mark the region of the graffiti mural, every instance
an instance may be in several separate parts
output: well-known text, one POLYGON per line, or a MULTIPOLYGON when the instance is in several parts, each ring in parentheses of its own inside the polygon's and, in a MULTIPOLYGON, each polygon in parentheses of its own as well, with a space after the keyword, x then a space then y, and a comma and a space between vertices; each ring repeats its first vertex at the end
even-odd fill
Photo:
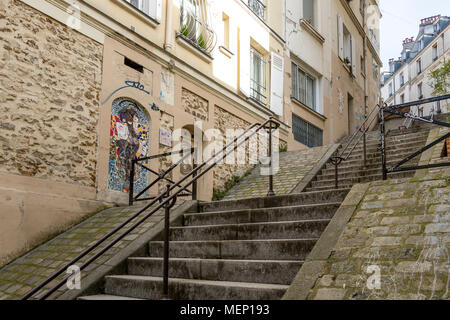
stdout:
MULTIPOLYGON (((131 160, 148 156, 149 150, 150 121, 144 110, 134 102, 124 99, 118 99, 113 102, 111 118, 110 143, 109 174, 109 180, 108 187, 112 190, 124 192, 129 192, 129 188, 130 182, 129 175, 131 167, 131 160)), ((148 183, 148 172, 137 165, 134 180, 135 181, 134 188, 135 192, 139 193, 145 188, 148 183)))

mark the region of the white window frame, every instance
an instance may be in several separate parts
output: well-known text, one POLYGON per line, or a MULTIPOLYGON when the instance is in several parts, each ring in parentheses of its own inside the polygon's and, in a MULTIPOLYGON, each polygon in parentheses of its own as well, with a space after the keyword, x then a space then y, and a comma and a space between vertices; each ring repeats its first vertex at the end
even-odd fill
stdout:
POLYGON ((132 6, 147 16, 148 16, 153 19, 159 21, 161 20, 161 0, 124 0, 127 2, 132 6), (151 12, 153 8, 154 12, 151 12))
POLYGON ((317 112, 318 108, 317 103, 317 95, 318 79, 314 76, 307 72, 296 63, 292 61, 291 69, 292 67, 292 88, 291 97, 298 101, 307 107, 317 112), (301 78, 300 77, 303 73, 303 78, 304 84, 302 89, 300 82, 301 78), (308 85, 308 80, 312 80, 312 90, 308 91, 308 89, 311 89, 311 85, 308 85), (308 92, 312 93, 312 97, 308 98, 308 92), (300 91, 304 91, 303 93, 300 91), (307 101, 311 100, 313 101, 307 101))

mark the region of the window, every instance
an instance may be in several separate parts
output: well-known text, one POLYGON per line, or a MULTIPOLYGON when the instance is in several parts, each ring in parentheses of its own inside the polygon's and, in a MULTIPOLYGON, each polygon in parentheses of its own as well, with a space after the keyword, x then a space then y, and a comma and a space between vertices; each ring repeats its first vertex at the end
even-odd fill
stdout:
POLYGON ((375 59, 373 58, 372 64, 373 76, 375 80, 378 80, 379 71, 379 67, 375 59))
POLYGON ((316 84, 316 79, 311 75, 301 69, 294 63, 292 63, 292 97, 311 109, 316 110, 316 100, 315 96, 316 84))
POLYGON ((423 97, 423 90, 422 83, 421 83, 419 84, 418 85, 418 99, 422 99, 423 97))
POLYGON ((417 62, 417 73, 418 75, 422 73, 422 61, 420 58, 417 62))
POLYGON ((258 0, 248 0, 248 5, 253 12, 259 17, 264 20, 265 18, 265 10, 266 6, 264 5, 262 1, 258 0))
POLYGON ((344 46, 344 62, 345 62, 351 67, 353 59, 352 54, 352 38, 350 33, 344 24, 343 28, 344 46))
POLYGON ((403 104, 405 103, 405 97, 403 93, 400 97, 400 103, 403 104))
POLYGON ((266 93, 266 67, 267 63, 263 56, 258 52, 251 47, 250 54, 250 88, 251 90, 250 97, 255 100, 259 103, 266 105, 267 98, 266 93))
POLYGON ((392 97, 393 95, 393 85, 392 81, 389 85, 389 97, 392 97))
POLYGON ((303 19, 305 20, 313 26, 315 27, 316 26, 315 19, 315 1, 317 0, 303 0, 303 19))
POLYGON ((126 0, 126 1, 145 14, 149 16, 154 19, 157 19, 157 14, 158 6, 162 5, 156 0, 126 0))
POLYGON ((224 40, 223 45, 226 49, 230 49, 230 29, 229 16, 224 13, 223 12, 223 16, 224 34, 224 40))
POLYGON ((433 61, 436 61, 438 58, 438 49, 437 44, 435 44, 432 49, 433 61))
POLYGON ((424 116, 423 107, 419 107, 418 110, 418 115, 419 117, 423 117, 424 116))
POLYGON ((292 114, 292 125, 294 137, 295 140, 309 147, 318 147, 323 145, 323 131, 294 114, 292 114))
POLYGON ((215 35, 213 30, 208 25, 208 15, 207 0, 181 0, 180 31, 178 35, 198 49, 208 54, 215 48, 215 35))
POLYGON ((400 87, 402 87, 405 83, 404 73, 401 73, 400 76, 400 87))

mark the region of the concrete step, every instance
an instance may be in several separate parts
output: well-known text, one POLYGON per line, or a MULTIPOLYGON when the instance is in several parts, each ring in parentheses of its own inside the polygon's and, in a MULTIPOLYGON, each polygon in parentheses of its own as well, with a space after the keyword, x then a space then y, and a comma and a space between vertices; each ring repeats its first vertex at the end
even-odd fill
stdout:
MULTIPOLYGON (((381 174, 358 177, 359 176, 353 177, 348 177, 339 179, 339 183, 343 185, 352 185, 360 183, 365 183, 373 181, 378 181, 382 180, 382 174, 381 174)), ((334 176, 332 180, 320 180, 311 182, 311 185, 313 188, 318 187, 323 187, 328 186, 333 187, 335 184, 334 176)), ((397 172, 389 175, 389 179, 398 179, 405 178, 411 176, 406 172, 397 172)))
POLYGON ((121 300, 119 301, 134 300, 144 300, 142 299, 134 298, 119 296, 102 294, 100 295, 96 295, 79 297, 78 300, 93 301, 102 301, 100 300, 110 301, 121 300))
MULTIPOLYGON (((380 173, 382 169, 381 162, 373 164, 368 164, 365 168, 362 161, 360 162, 362 163, 353 165, 349 165, 344 161, 339 167, 339 173, 348 173, 350 172, 356 174, 363 171, 374 170, 379 170, 380 173)), ((333 166, 327 167, 321 171, 321 174, 326 175, 334 175, 335 169, 334 164, 333 166)), ((397 159, 391 160, 388 159, 387 164, 388 167, 396 164, 402 159, 397 159)), ((418 164, 419 159, 417 156, 416 158, 412 160, 405 165, 409 166, 418 164)))
MULTIPOLYGON (((290 285, 303 264, 303 261, 280 261, 266 260, 262 261, 254 260, 235 260, 213 259, 192 259, 172 258, 169 263, 169 277, 174 278, 194 279, 220 281, 246 282, 290 285)), ((130 258, 128 261, 128 273, 131 275, 159 277, 163 274, 163 258, 130 258)))
MULTIPOLYGON (((349 167, 351 168, 365 165, 363 159, 356 159, 354 160, 347 160, 342 162, 339 166, 339 168, 345 168, 349 167)), ((388 161, 393 164, 397 163, 413 153, 414 152, 407 152, 403 154, 390 155, 386 155, 387 161, 388 161)), ((381 155, 379 158, 367 159, 366 163, 368 167, 369 166, 372 166, 377 165, 381 167, 381 155)), ((326 164, 325 169, 333 169, 336 167, 331 163, 330 162, 326 164)), ((420 154, 413 159, 414 160, 418 162, 420 158, 420 154)))
MULTIPOLYGON (((323 192, 327 191, 334 190, 334 182, 332 186, 331 185, 319 187, 310 187, 306 188, 305 192, 323 192)), ((415 175, 415 171, 410 171, 412 172, 403 172, 404 177, 402 178, 410 178, 414 176, 415 175)), ((340 189, 341 188, 350 188, 354 185, 349 185, 343 184, 340 180, 338 185, 340 189)), ((392 177, 392 174, 388 174, 388 179, 394 179, 396 178, 392 177)), ((360 183, 365 183, 363 182, 362 182, 360 183)))
POLYGON ((225 240, 252 240, 275 239, 298 239, 319 238, 329 223, 329 219, 311 220, 283 222, 271 222, 259 223, 201 226, 177 227, 170 228, 170 241, 176 241, 225 240))
MULTIPOLYGON (((169 298, 175 300, 270 300, 281 299, 289 286, 285 285, 236 282, 222 281, 196 280, 186 279, 177 279, 169 278, 169 298)), ((119 294, 135 298, 157 300, 163 298, 162 293, 162 286, 163 282, 162 278, 156 277, 125 275, 127 276, 106 276, 105 293, 115 295, 119 294)))
POLYGON ((275 208, 255 209, 236 210, 190 214, 186 214, 184 217, 184 226, 198 226, 226 224, 253 223, 264 222, 293 221, 317 219, 331 219, 339 207, 341 202, 335 202, 313 205, 288 206, 275 208))
POLYGON ((207 202, 199 204, 200 212, 213 212, 235 210, 256 209, 303 205, 310 205, 320 203, 342 202, 345 198, 349 191, 350 190, 342 190, 338 191, 305 193, 280 196, 256 198, 249 199, 231 200, 212 202, 207 202))
MULTIPOLYGON (((400 151, 404 149, 410 149, 408 148, 414 149, 414 148, 418 149, 423 146, 425 146, 427 139, 422 139, 418 140, 415 140, 411 142, 394 142, 390 143, 390 142, 386 143, 386 152, 389 153, 394 153, 400 151)), ((369 155, 372 153, 377 152, 381 152, 381 143, 376 144, 378 145, 367 146, 367 154, 369 155)), ((352 153, 353 154, 363 155, 363 147, 356 147, 352 153)), ((351 149, 351 148, 348 148, 345 153, 346 156, 351 149)))
MULTIPOLYGON (((175 258, 190 258, 213 259, 228 259, 265 260, 305 260, 307 256, 315 244, 318 239, 279 239, 277 240, 245 240, 223 241, 182 241, 170 243, 170 257, 175 258)), ((149 243, 149 257, 163 257, 163 241, 155 241, 149 243)))

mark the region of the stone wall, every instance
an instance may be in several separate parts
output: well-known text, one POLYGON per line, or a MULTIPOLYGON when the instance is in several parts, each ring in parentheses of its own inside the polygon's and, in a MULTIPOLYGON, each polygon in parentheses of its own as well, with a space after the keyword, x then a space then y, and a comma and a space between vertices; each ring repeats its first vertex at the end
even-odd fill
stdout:
POLYGON ((0 123, 0 171, 21 175, 95 187, 96 181, 97 129, 102 60, 102 46, 77 32, 51 19, 17 0, 1 0, 0 5, 0 109, 2 116, 0 123))
MULTIPOLYGON (((223 188, 227 181, 231 180, 235 176, 241 176, 247 172, 252 166, 249 162, 249 155, 248 148, 246 148, 246 154, 245 156, 247 164, 244 165, 240 164, 221 164, 214 168, 214 188, 219 190, 223 188)), ((215 105, 215 113, 214 117, 215 129, 219 130, 222 136, 222 137, 226 137, 226 130, 231 129, 237 130, 238 129, 246 130, 251 124, 246 121, 241 119, 221 108, 215 105)), ((224 147, 227 143, 227 141, 222 141, 224 147)))
POLYGON ((420 179, 399 180, 371 183, 357 210, 343 232, 308 299, 449 299, 450 267, 450 215, 450 169, 438 169, 420 179), (376 281, 379 274, 380 283, 376 281))
MULTIPOLYGON (((356 205, 349 221, 337 235, 342 232, 328 259, 318 274, 317 280, 309 294, 308 299, 444 299, 449 299, 450 279, 450 167, 416 171, 415 178, 374 182, 367 184, 354 186, 340 210, 344 208, 347 202, 356 205)), ((441 162, 448 162, 450 158, 441 158, 444 141, 421 155, 420 165, 441 162)), ((428 143, 448 132, 446 128, 437 128, 430 132, 428 143)), ((311 261, 311 263, 321 263, 321 261, 311 261)))
POLYGON ((182 90, 182 106, 186 113, 191 114, 198 119, 204 121, 209 121, 209 104, 207 100, 188 90, 184 88, 182 90))

